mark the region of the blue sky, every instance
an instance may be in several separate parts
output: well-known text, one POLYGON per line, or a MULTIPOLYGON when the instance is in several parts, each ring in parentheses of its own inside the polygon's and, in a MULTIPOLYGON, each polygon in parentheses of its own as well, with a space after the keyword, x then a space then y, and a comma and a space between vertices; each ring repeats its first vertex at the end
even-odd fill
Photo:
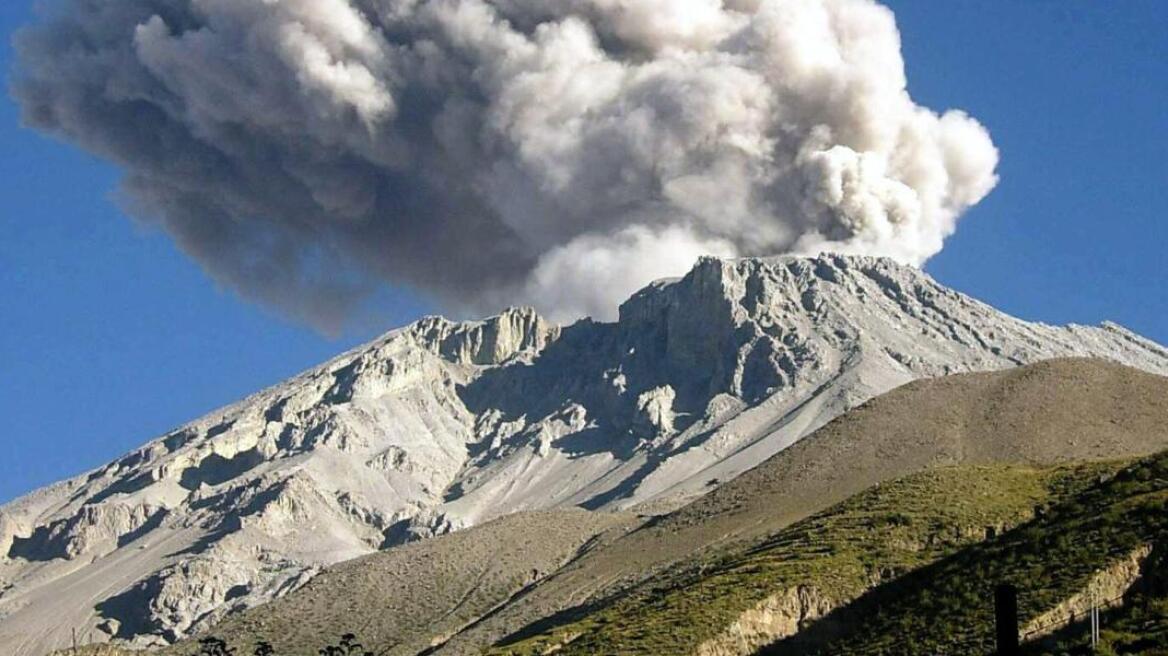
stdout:
MULTIPOLYGON (((1168 3, 1156 0, 903 1, 889 3, 898 14, 912 95, 932 109, 964 108, 989 128, 1003 155, 998 188, 966 217, 958 233, 926 269, 941 281, 1021 317, 1056 323, 1114 320, 1163 343, 1168 342, 1168 288, 1164 284, 1168 210, 1168 74, 1168 3)), ((380 320, 329 338, 222 291, 161 234, 125 218, 112 199, 118 171, 76 150, 20 128, 15 108, 6 96, 0 98, 0 459, 0 501, 108 461, 163 431, 283 378, 427 311, 423 301, 397 293, 380 299, 380 320)), ((0 2, 0 70, 11 69, 10 37, 14 29, 31 19, 30 0, 0 2)))

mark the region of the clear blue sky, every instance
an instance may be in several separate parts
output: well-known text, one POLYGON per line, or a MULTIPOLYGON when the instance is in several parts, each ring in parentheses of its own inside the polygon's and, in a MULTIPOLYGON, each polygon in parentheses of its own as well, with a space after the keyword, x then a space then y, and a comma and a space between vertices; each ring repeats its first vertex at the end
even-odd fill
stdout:
MULTIPOLYGON (((1168 3, 1161 0, 998 0, 903 0, 889 3, 898 14, 913 97, 934 109, 962 107, 988 126, 1003 155, 1000 186, 964 219, 960 231, 926 269, 941 281, 1021 317, 1059 323, 1114 320, 1163 343, 1168 343, 1168 288, 1164 281, 1168 228, 1168 79, 1168 3)), ((160 234, 134 225, 110 200, 118 175, 109 165, 20 128, 15 108, 5 95, 0 105, 0 501, 104 463, 164 431, 316 363, 387 328, 407 322, 427 309, 418 299, 398 296, 382 299, 383 325, 360 327, 330 339, 222 292, 160 234)), ((0 2, 0 66, 7 75, 12 60, 9 42, 13 30, 30 19, 30 0, 0 2)))

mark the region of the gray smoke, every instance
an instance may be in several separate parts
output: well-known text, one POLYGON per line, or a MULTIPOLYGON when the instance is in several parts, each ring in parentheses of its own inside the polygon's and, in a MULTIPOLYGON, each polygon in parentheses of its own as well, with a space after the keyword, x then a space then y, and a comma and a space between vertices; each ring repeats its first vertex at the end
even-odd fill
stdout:
POLYGON ((651 279, 684 272, 699 254, 747 255, 828 250, 886 255, 918 265, 939 251, 961 213, 993 188, 998 154, 984 127, 960 111, 933 113, 909 98, 894 16, 871 0, 67 0, 17 39, 19 62, 13 90, 28 123, 114 161, 125 170, 124 195, 135 214, 162 226, 215 277, 244 294, 333 327, 368 293, 386 283, 415 287, 454 312, 483 311, 509 303, 532 303, 558 318, 613 315, 617 301, 651 279))

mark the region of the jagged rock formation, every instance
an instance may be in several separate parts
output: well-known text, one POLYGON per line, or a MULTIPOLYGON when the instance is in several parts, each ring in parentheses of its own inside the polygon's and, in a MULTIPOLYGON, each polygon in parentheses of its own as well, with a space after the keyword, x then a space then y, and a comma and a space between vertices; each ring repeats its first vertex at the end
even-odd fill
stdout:
POLYGON ((670 505, 705 492, 713 480, 728 481, 857 404, 910 380, 963 371, 997 369, 1059 356, 1098 356, 1157 373, 1168 373, 1168 350, 1114 325, 1058 328, 1017 320, 934 282, 920 271, 877 258, 826 256, 815 258, 703 259, 684 279, 653 284, 626 302, 613 325, 584 321, 560 330, 523 308, 474 324, 425 319, 164 436, 106 467, 0 507, 0 650, 20 656, 64 645, 71 630, 146 644, 173 640, 210 625, 231 609, 253 606, 299 586, 323 566, 417 538, 433 536, 519 510, 565 506, 604 509, 670 505))

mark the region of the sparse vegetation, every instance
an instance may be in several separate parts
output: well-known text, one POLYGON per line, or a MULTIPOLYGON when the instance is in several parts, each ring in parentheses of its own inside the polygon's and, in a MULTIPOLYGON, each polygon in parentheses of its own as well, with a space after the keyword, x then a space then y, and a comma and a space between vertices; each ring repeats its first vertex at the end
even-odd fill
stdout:
MULTIPOLYGON (((1152 544, 1160 564, 1168 541, 1168 453, 1124 467, 1114 477, 1094 476, 1095 485, 1048 509, 1037 519, 989 541, 966 548, 941 561, 874 590, 855 603, 838 611, 832 619, 764 652, 770 654, 936 655, 990 653, 994 649, 992 588, 1000 582, 1011 582, 1019 587, 1019 609, 1023 625, 1087 587, 1093 576, 1152 544)), ((1132 594, 1119 609, 1107 614, 1109 631, 1103 638, 1120 654, 1168 654, 1162 581, 1141 583, 1149 592, 1132 594)), ((1034 653, 1068 653, 1075 639, 1062 641, 1039 640, 1030 647, 1034 653)), ((1143 568, 1154 574, 1162 569, 1150 561, 1143 568)))
POLYGON ((1024 651, 1025 656, 1096 656, 1108 654, 1130 656, 1168 656, 1168 596, 1163 589, 1151 594, 1139 593, 1126 600, 1124 605, 1102 615, 1101 620, 1102 627, 1100 648, 1092 655, 1089 645, 1089 628, 1085 622, 1074 624, 1051 638, 1028 646, 1024 651))
POLYGON ((366 651, 363 646, 358 642, 354 634, 348 633, 343 635, 337 645, 330 645, 322 648, 318 651, 320 656, 373 656, 372 651, 366 651))
POLYGON ((1021 467, 993 466, 937 469, 876 487, 810 519, 798 523, 746 551, 702 562, 687 570, 668 575, 619 598, 561 617, 553 624, 533 627, 494 649, 493 654, 535 655, 557 648, 557 654, 649 654, 682 653, 724 632, 742 613, 785 591, 798 590, 831 608, 857 598, 874 585, 941 560, 1006 529, 1030 520, 1039 508, 1064 500, 1120 466, 1113 463, 1039 470, 1021 467))
POLYGON ((198 642, 200 647, 199 656, 234 656, 235 652, 234 648, 230 647, 224 640, 214 637, 205 637, 198 642))
MULTIPOLYGON (((373 656, 373 652, 366 649, 358 640, 356 635, 352 633, 344 633, 337 643, 324 646, 318 650, 319 656, 373 656)), ((224 639, 212 635, 198 640, 199 651, 196 656, 234 656, 236 652, 234 647, 230 646, 224 639)), ((276 652, 271 644, 263 640, 256 642, 252 652, 253 656, 275 656, 276 652)), ((111 647, 110 656, 121 656, 127 652, 111 647)), ((100 652, 89 652, 90 656, 102 656, 100 652)))
MULTIPOLYGON (((253 609, 225 617, 211 631, 246 654, 261 639, 271 645, 275 656, 318 656, 321 646, 338 646, 338 637, 348 629, 357 632, 366 648, 378 653, 416 654, 428 648, 435 637, 457 631, 523 589, 535 577, 551 571, 577 553, 595 536, 613 528, 619 533, 641 522, 636 516, 566 510, 553 512, 519 513, 464 531, 399 547, 341 564, 317 576, 293 594, 253 609)), ((194 642, 186 641, 158 650, 158 656, 192 656, 194 642)))
MULTIPOLYGON (((1101 617, 1102 633, 1102 649, 1095 653, 1154 656, 1168 656, 1168 544, 1162 541, 1152 553, 1144 568, 1144 578, 1124 597, 1122 605, 1105 611, 1101 617)), ((1089 625, 1085 620, 1071 624, 1048 638, 1029 644, 1024 652, 1028 656, 1050 655, 1085 656, 1089 653, 1089 625)))

